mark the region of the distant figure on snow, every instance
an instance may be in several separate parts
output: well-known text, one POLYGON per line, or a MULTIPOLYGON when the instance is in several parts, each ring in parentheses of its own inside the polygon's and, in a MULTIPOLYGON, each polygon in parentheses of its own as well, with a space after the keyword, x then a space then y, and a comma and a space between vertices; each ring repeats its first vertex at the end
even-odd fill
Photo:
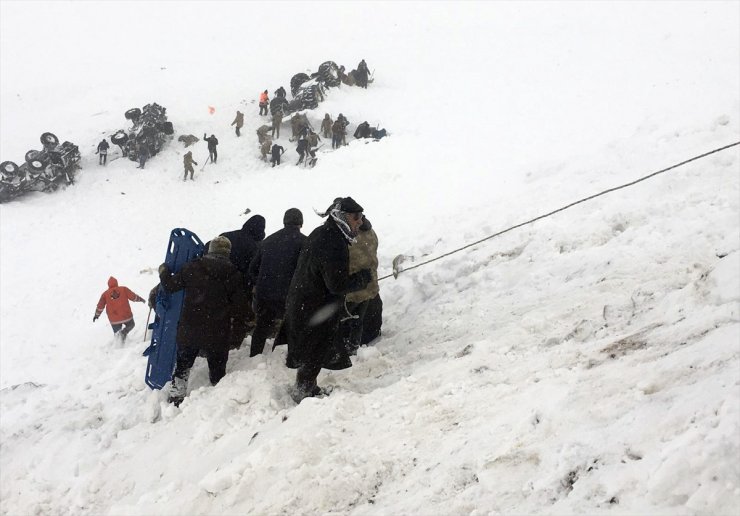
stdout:
POLYGON ((239 137, 240 135, 240 130, 242 126, 243 128, 244 122, 244 114, 239 111, 237 111, 236 116, 234 120, 231 125, 235 125, 236 127, 236 136, 239 137))
POLYGON ((138 143, 138 150, 139 166, 136 168, 144 169, 147 160, 150 155, 148 146, 146 142, 143 141, 138 143))
POLYGON ((325 138, 331 138, 333 121, 328 113, 326 113, 321 125, 322 136, 325 138))
POLYGON ((267 161, 267 155, 270 154, 271 149, 272 145, 272 141, 271 139, 267 139, 261 144, 260 149, 261 157, 262 161, 267 161))
POLYGON ((210 137, 206 137, 206 133, 205 132, 203 139, 207 142, 209 153, 209 159, 215 164, 217 161, 217 149, 218 141, 213 133, 210 137))
POLYGON ((119 336, 123 342, 128 334, 134 328, 135 324, 130 306, 129 301, 140 302, 145 302, 145 300, 124 286, 119 286, 116 278, 111 276, 108 281, 108 289, 101 296, 97 305, 93 321, 94 322, 98 319, 104 308, 109 319, 114 335, 119 336))
POLYGON ((99 154, 99 164, 106 165, 107 161, 107 154, 109 147, 109 145, 106 139, 104 139, 97 145, 97 154, 99 154))
POLYGON ((268 92, 269 91, 265 90, 260 94, 259 103, 260 110, 259 115, 268 115, 268 109, 269 101, 268 92))
POLYGON ((274 168, 276 164, 280 165, 281 161, 281 157, 284 152, 284 148, 277 144, 273 144, 271 151, 271 159, 272 167, 274 168))
POLYGON ((188 173, 190 173, 190 179, 194 181, 194 173, 193 164, 198 165, 199 164, 193 160, 192 151, 188 151, 184 156, 183 163, 184 161, 184 176, 183 181, 186 181, 188 173))

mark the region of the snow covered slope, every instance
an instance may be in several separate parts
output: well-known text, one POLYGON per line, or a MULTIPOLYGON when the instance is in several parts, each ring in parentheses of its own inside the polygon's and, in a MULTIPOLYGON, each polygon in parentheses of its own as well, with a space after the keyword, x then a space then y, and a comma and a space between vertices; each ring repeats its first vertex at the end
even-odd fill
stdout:
MULTIPOLYGON (((286 391, 294 376, 284 365, 284 348, 250 360, 247 346, 231 353, 225 379, 211 388, 204 361, 195 362, 187 400, 176 410, 144 385, 144 306, 133 305, 137 326, 124 346, 115 343, 104 319, 92 325, 95 304, 110 274, 142 296, 154 285, 170 229, 187 226, 205 240, 242 225, 246 207, 266 217, 268 234, 280 228, 283 211, 294 206, 304 211, 306 234, 323 221, 312 213, 340 195, 351 195, 363 205, 380 238, 381 276, 389 273, 393 256, 404 254, 410 266, 597 192, 740 139, 740 6, 737 2, 624 4, 496 3, 303 4, 287 3, 23 3, 0 3, 0 159, 19 161, 47 129, 80 146, 84 163, 75 186, 51 195, 36 194, 0 206, 0 513, 5 514, 562 514, 567 513, 736 514, 740 508, 740 155, 737 146, 380 283, 385 306, 383 334, 374 347, 362 348, 351 370, 321 373, 319 384, 336 386, 331 396, 294 405, 286 391), (285 163, 275 170, 260 161, 254 131, 265 122, 255 104, 260 91, 287 87, 291 76, 331 59, 352 69, 362 57, 376 73, 372 87, 334 89, 311 118, 317 123, 325 112, 386 127, 392 136, 377 143, 354 142, 332 153, 326 144, 315 169, 294 168, 295 150, 284 135, 285 163), (96 142, 127 125, 123 112, 154 100, 166 107, 176 130, 175 140, 141 170, 124 158, 97 167, 96 142), (180 135, 205 132, 219 137, 219 160, 183 184, 180 135), (241 139, 229 127, 238 108, 247 115, 241 139), (266 19, 281 12, 285 24, 277 39, 266 19)), ((208 153, 200 141, 193 154, 202 166, 208 153)))

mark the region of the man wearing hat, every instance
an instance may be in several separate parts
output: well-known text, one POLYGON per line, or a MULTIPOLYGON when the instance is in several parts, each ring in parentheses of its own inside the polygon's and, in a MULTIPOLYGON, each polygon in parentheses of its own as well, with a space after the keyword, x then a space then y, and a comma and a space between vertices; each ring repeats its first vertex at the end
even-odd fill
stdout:
POLYGON ((231 243, 227 237, 219 236, 210 241, 207 255, 184 265, 178 273, 172 274, 165 263, 159 267, 160 283, 167 293, 172 293, 184 290, 184 302, 177 330, 177 362, 171 385, 169 401, 178 407, 186 395, 189 373, 200 350, 206 356, 211 384, 216 385, 225 374, 230 344, 235 335, 244 335, 246 323, 244 316, 248 305, 244 289, 243 276, 230 261, 231 243))
POLYGON ((291 208, 285 212, 283 220, 284 228, 267 237, 262 243, 250 264, 249 273, 255 286, 253 306, 256 317, 256 326, 252 333, 250 355, 252 357, 262 353, 266 339, 273 332, 278 321, 283 318, 288 291, 297 263, 299 254, 306 237, 300 230, 303 224, 303 214, 296 208, 291 208))
POLYGON ((348 245, 352 244, 362 221, 362 207, 350 197, 336 199, 323 215, 328 221, 311 232, 301 250, 287 296, 284 322, 288 345, 287 367, 297 369, 295 390, 292 397, 297 402, 308 396, 315 396, 322 393, 316 381, 322 367, 337 369, 352 367, 348 356, 340 357, 335 356, 334 338, 343 310, 345 294, 365 288, 372 276, 367 268, 350 275, 348 245))

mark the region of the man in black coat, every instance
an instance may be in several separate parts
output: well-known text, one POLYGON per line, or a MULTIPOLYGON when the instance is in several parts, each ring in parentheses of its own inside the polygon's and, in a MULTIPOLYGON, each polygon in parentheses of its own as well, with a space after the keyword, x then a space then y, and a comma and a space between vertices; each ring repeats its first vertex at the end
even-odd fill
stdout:
POLYGON ((283 318, 288 291, 297 263, 299 254, 306 237, 300 230, 303 224, 302 212, 296 208, 291 208, 285 212, 283 220, 284 228, 272 234, 263 241, 250 265, 249 272, 255 287, 253 306, 256 318, 256 325, 252 334, 250 356, 255 356, 263 352, 266 339, 274 331, 277 321, 283 318))
POLYGON ((298 369, 296 376, 296 387, 293 397, 298 402, 305 397, 318 395, 322 392, 315 382, 322 367, 343 368, 350 367, 351 363, 346 356, 344 365, 334 365, 335 360, 333 343, 338 323, 342 315, 345 294, 364 288, 371 279, 371 272, 365 268, 350 276, 348 246, 353 240, 362 221, 362 207, 351 198, 337 198, 324 215, 328 215, 327 221, 312 232, 303 245, 288 292, 284 322, 288 345, 287 367, 298 369))
POLYGON ((177 406, 182 402, 187 392, 187 383, 190 371, 200 350, 205 355, 208 363, 211 384, 216 385, 225 374, 231 341, 244 333, 246 323, 244 315, 248 303, 244 292, 242 275, 229 260, 231 245, 227 238, 220 236, 211 240, 208 253, 203 257, 184 265, 178 273, 172 274, 165 263, 159 267, 160 283, 167 293, 172 293, 185 290, 183 306, 177 330, 177 362, 171 385, 169 401, 177 406))
POLYGON ((207 143, 209 152, 209 156, 214 165, 217 161, 217 149, 218 141, 214 134, 207 138, 204 132, 204 139, 207 143))

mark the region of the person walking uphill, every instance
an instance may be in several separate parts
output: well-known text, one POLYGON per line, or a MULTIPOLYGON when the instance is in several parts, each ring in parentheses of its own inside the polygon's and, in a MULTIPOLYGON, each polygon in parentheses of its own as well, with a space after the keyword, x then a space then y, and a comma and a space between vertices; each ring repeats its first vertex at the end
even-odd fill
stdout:
POLYGON ((271 151, 271 158, 272 168, 274 168, 276 164, 280 166, 281 160, 281 156, 285 151, 283 147, 277 144, 273 144, 271 151))
POLYGON ((108 281, 108 289, 101 296, 97 305, 93 321, 94 322, 98 319, 104 308, 115 336, 120 336, 121 340, 125 341, 127 334, 134 328, 135 324, 129 301, 140 302, 145 302, 145 300, 124 286, 119 286, 116 278, 111 276, 108 281))
POLYGON ((218 141, 213 133, 210 137, 206 137, 206 133, 204 133, 203 139, 207 142, 208 146, 209 154, 209 159, 215 164, 217 161, 217 149, 218 141))
POLYGON ((98 144, 96 154, 99 154, 99 165, 107 165, 107 154, 109 147, 109 145, 106 139, 104 139, 98 144))
POLYGON ((266 339, 275 329, 279 320, 283 318, 288 291, 297 263, 301 248, 307 237, 300 232, 303 222, 303 214, 296 208, 291 208, 285 212, 283 220, 284 228, 267 237, 261 244, 249 267, 249 273, 255 286, 253 306, 256 317, 256 325, 252 334, 250 356, 255 356, 263 352, 266 339))
POLYGON ((264 90, 260 95, 259 101, 259 105, 260 109, 259 115, 268 115, 268 110, 269 102, 268 91, 264 90))
POLYGON ((364 269, 350 276, 348 245, 353 242, 362 220, 362 207, 351 198, 337 198, 323 216, 328 216, 327 221, 310 233, 301 250, 286 301, 284 325, 288 344, 287 366, 297 370, 295 390, 292 397, 297 402, 308 396, 315 396, 322 393, 316 381, 322 367, 341 369, 352 366, 346 351, 343 356, 335 356, 334 340, 337 327, 343 311, 344 294, 363 289, 372 278, 371 271, 364 269))
POLYGON ((211 240, 207 254, 191 262, 186 263, 181 270, 173 275, 165 263, 159 267, 160 282, 166 292, 172 293, 184 290, 184 300, 176 337, 178 344, 176 366, 173 376, 168 401, 178 407, 186 395, 190 371, 199 353, 203 352, 207 360, 211 385, 216 385, 225 375, 229 350, 235 335, 244 335, 246 326, 243 314, 247 307, 242 275, 229 260, 231 245, 228 238, 220 236, 211 240))
POLYGON ((239 137, 240 135, 240 129, 243 127, 244 123, 244 114, 239 111, 237 111, 236 116, 234 120, 231 125, 236 126, 235 133, 236 131, 236 136, 239 137))
POLYGON ((194 170, 193 165, 197 165, 199 164, 193 160, 192 151, 188 151, 184 156, 183 160, 184 166, 184 174, 183 181, 186 181, 188 173, 190 173, 190 179, 194 181, 194 170))

